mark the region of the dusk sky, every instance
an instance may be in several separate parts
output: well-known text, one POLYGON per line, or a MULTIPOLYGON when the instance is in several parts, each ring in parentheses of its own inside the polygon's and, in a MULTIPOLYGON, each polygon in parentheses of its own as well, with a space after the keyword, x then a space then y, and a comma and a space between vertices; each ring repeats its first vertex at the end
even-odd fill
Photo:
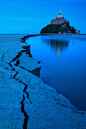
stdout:
POLYGON ((60 6, 62 11, 62 15, 65 19, 69 20, 71 26, 74 26, 74 28, 81 31, 81 33, 86 33, 86 0, 0 0, 0 34, 27 34, 40 33, 40 30, 48 24, 50 24, 51 20, 56 18, 59 14, 60 10, 60 6))

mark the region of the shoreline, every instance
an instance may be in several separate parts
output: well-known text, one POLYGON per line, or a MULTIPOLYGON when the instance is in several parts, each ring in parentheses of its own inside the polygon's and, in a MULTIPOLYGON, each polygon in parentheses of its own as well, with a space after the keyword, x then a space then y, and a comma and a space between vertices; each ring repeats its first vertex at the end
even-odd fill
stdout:
MULTIPOLYGON (((33 129, 37 129, 35 128, 42 129, 56 129, 54 128, 62 129, 60 128, 65 129, 65 128, 69 129, 73 129, 73 128, 77 129, 86 128, 86 111, 81 111, 74 107, 74 105, 70 103, 70 101, 65 97, 61 94, 58 94, 54 88, 48 85, 43 83, 41 79, 33 74, 31 71, 35 70, 40 67, 39 60, 38 60, 31 58, 30 47, 30 45, 25 44, 21 43, 19 37, 17 41, 13 40, 18 37, 14 36, 13 35, 13 39, 9 41, 9 37, 7 42, 4 45, 2 41, 2 46, 3 48, 1 52, 0 66, 1 66, 0 72, 2 73, 0 77, 1 94, 0 98, 1 104, 3 108, 1 108, 1 115, 0 120, 3 121, 0 125, 0 128, 11 128, 9 129, 15 128, 19 128, 19 129, 24 127, 28 129, 30 128, 33 129), (5 94, 6 99, 3 98, 3 94, 5 94), (10 41, 11 42, 13 43, 9 45, 10 41), (8 46, 10 47, 8 49, 7 45, 8 46)), ((36 75, 38 72, 40 71, 36 71, 36 75)), ((38 35, 33 35, 33 36, 37 36, 38 35)), ((28 36, 32 37, 32 35, 28 36)), ((23 36, 26 37, 27 39, 27 36, 23 36)), ((22 38, 21 35, 20 38, 22 38)))
POLYGON ((20 41, 23 42, 25 42, 26 39, 30 37, 38 36, 49 35, 86 35, 86 34, 63 34, 51 33, 43 33, 41 34, 35 34, 29 35, 22 37, 20 41))

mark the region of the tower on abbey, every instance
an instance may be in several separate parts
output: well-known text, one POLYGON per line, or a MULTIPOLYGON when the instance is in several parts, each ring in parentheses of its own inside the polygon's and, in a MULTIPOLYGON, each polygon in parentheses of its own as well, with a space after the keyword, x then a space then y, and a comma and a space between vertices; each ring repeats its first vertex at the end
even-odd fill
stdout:
POLYGON ((61 8, 60 7, 60 12, 58 17, 56 17, 56 19, 51 20, 51 24, 55 24, 58 25, 56 24, 68 23, 69 25, 69 22, 66 18, 65 20, 63 16, 62 18, 61 12, 61 8))

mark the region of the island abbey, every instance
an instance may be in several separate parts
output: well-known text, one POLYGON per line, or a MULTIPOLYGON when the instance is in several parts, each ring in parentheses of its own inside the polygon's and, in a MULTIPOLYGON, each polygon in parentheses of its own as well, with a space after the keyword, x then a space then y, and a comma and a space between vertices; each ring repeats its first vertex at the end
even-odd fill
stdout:
POLYGON ((51 33, 55 34, 53 33, 58 34, 80 34, 80 31, 78 31, 72 26, 70 26, 70 24, 68 20, 66 18, 65 20, 63 16, 62 18, 61 12, 61 8, 60 7, 60 12, 58 17, 56 17, 56 19, 51 20, 51 24, 50 24, 43 28, 42 29, 40 33, 49 33, 47 34, 51 33))
POLYGON ((69 24, 69 21, 63 18, 65 17, 62 17, 61 12, 61 6, 60 8, 60 12, 58 17, 55 18, 57 19, 51 20, 51 24, 57 24, 55 25, 65 23, 69 24))

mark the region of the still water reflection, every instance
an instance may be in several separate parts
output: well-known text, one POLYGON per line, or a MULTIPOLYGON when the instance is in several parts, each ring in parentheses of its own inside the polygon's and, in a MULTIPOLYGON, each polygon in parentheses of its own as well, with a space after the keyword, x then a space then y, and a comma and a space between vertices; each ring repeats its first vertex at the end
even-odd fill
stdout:
POLYGON ((43 37, 42 41, 43 41, 47 44, 51 46, 51 48, 56 50, 58 53, 59 56, 60 54, 60 53, 62 50, 67 48, 68 46, 68 41, 66 40, 57 40, 59 39, 55 40, 49 39, 51 40, 47 39, 44 39, 43 37))
POLYGON ((41 60, 41 68, 40 77, 44 82, 45 83, 50 85, 54 87, 57 91, 65 96, 77 107, 82 110, 86 110, 86 36, 72 35, 52 35, 50 36, 41 36, 29 38, 27 41, 27 43, 31 45, 31 53, 34 59, 35 58, 41 60))

